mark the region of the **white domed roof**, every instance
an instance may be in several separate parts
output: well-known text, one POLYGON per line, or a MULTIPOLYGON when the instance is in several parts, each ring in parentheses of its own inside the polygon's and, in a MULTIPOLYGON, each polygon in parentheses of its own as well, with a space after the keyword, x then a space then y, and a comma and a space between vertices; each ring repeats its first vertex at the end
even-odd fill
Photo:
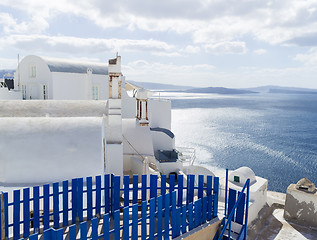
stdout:
POLYGON ((232 172, 229 176, 229 180, 230 182, 239 186, 243 186, 247 180, 248 179, 250 179, 250 185, 251 185, 256 182, 255 174, 254 174, 253 170, 248 167, 240 167, 232 172))

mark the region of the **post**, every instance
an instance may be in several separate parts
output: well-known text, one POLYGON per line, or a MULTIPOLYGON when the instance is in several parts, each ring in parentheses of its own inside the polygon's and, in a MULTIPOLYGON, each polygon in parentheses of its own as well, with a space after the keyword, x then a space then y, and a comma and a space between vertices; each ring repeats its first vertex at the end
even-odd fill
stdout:
POLYGON ((225 182, 226 180, 225 185, 225 206, 224 215, 227 219, 228 218, 227 209, 227 198, 228 184, 228 169, 226 169, 226 178, 225 182))
POLYGON ((4 196, 3 192, 0 192, 1 200, 1 240, 5 240, 5 218, 4 203, 4 196))

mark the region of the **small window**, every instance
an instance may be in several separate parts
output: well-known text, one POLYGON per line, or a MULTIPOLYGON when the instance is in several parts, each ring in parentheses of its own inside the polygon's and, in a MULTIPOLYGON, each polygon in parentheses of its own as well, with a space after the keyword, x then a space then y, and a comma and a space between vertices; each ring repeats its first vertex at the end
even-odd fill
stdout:
POLYGON ((99 86, 94 85, 93 87, 92 85, 92 99, 95 100, 99 100, 99 86))
POLYGON ((234 182, 240 183, 240 179, 239 176, 234 176, 234 182))
POLYGON ((26 86, 24 85, 22 85, 22 99, 25 100, 26 100, 26 86))
POLYGON ((36 65, 32 64, 31 66, 30 64, 30 69, 29 76, 35 78, 36 76, 36 65))
POLYGON ((43 97, 44 100, 48 99, 48 96, 47 85, 42 85, 42 89, 43 97))

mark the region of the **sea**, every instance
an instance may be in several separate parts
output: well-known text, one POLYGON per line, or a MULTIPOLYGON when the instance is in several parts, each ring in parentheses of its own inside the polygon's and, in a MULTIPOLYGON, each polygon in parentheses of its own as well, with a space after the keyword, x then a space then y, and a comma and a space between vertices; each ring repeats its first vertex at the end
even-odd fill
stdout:
POLYGON ((217 171, 227 169, 232 170, 244 166, 250 167, 258 176, 268 179, 268 190, 284 192, 291 183, 295 183, 302 178, 306 177, 317 185, 317 94, 285 94, 267 93, 232 95, 206 94, 171 92, 163 92, 160 97, 171 99, 172 109, 172 129, 176 137, 176 146, 182 147, 195 148, 196 152, 196 158, 195 163, 207 166, 213 171, 217 171))

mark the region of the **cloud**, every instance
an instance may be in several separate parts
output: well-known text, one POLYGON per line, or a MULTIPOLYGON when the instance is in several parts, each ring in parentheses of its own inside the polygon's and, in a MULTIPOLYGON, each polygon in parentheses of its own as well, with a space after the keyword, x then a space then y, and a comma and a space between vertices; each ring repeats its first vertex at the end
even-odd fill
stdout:
POLYGON ((295 60, 300 62, 304 64, 305 65, 312 67, 317 68, 317 47, 313 47, 315 48, 311 48, 307 54, 297 54, 294 59, 295 60))
POLYGON ((246 43, 244 42, 234 41, 236 42, 220 42, 212 44, 206 44, 204 47, 207 53, 216 54, 243 54, 247 52, 246 43))
POLYGON ((252 52, 257 55, 262 55, 267 53, 267 50, 265 49, 257 49, 252 52))
POLYGON ((154 55, 157 52, 164 52, 168 55, 170 51, 176 47, 165 42, 155 40, 151 39, 147 40, 119 39, 110 39, 88 38, 82 38, 67 36, 58 36, 36 35, 9 35, 11 36, 0 39, 1 43, 17 48, 28 49, 28 51, 56 52, 69 53, 79 54, 88 53, 95 53, 113 51, 125 51, 129 52, 138 51, 152 51, 154 55))

